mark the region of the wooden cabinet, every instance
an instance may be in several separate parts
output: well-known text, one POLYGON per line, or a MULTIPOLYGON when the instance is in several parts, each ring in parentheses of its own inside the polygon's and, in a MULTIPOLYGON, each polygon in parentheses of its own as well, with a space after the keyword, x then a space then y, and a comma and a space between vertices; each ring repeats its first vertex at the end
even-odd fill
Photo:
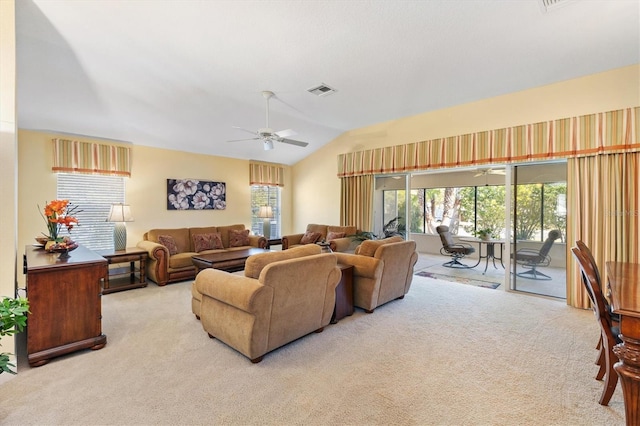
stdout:
POLYGON ((100 349, 105 346, 107 340, 101 329, 101 285, 106 276, 108 267, 107 260, 88 249, 81 246, 71 252, 69 257, 61 259, 59 254, 46 252, 41 248, 26 246, 24 262, 24 271, 26 275, 27 296, 30 304, 30 313, 27 320, 27 345, 28 361, 31 366, 39 366, 48 362, 51 358, 87 348, 100 349))
POLYGON ((343 318, 352 315, 354 311, 353 290, 353 273, 354 269, 353 265, 340 264, 336 265, 341 269, 341 278, 336 288, 336 299, 334 311, 331 322, 333 325, 343 318))

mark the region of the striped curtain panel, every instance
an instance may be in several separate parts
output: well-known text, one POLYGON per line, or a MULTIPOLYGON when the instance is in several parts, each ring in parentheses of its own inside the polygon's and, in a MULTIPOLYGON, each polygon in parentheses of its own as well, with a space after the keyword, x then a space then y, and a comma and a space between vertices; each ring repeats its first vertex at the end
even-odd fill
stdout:
POLYGON ((275 186, 284 187, 284 166, 277 164, 254 162, 250 162, 250 171, 249 175, 250 181, 250 185, 275 186))
POLYGON ((357 230, 368 231, 372 230, 373 222, 372 216, 373 206, 373 195, 374 179, 373 175, 365 175, 345 178, 341 180, 340 226, 356 226, 357 230))
POLYGON ((605 261, 615 261, 640 263, 640 197, 638 186, 640 179, 640 152, 608 154, 568 159, 568 173, 567 192, 572 195, 568 201, 567 234, 567 257, 569 263, 567 267, 567 305, 583 308, 589 308, 589 299, 582 284, 578 267, 568 249, 578 240, 582 240, 591 249, 605 284, 607 282, 605 261))
POLYGON ((338 156, 338 177, 405 172, 438 168, 447 168, 487 164, 516 163, 553 159, 561 159, 602 153, 640 151, 640 107, 626 109, 505 128, 382 148, 342 154, 338 156))
POLYGON ((53 146, 53 164, 52 171, 58 173, 62 172, 67 173, 77 173, 107 175, 126 177, 131 177, 131 148, 123 146, 85 142, 75 141, 56 138, 52 140, 53 146))

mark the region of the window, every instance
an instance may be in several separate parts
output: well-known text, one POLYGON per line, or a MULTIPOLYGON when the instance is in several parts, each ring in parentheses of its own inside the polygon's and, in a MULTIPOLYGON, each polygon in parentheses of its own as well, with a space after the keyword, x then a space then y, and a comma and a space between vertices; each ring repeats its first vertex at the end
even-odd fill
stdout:
MULTIPOLYGON (((463 236, 473 235, 475 230, 491 228, 495 236, 504 236, 504 225, 505 187, 501 185, 411 189, 411 232, 415 233, 436 234, 435 228, 441 224, 448 225, 452 234, 463 236)), ((566 228, 566 182, 553 182, 549 183, 518 184, 516 189, 518 194, 516 239, 527 241, 543 241, 550 229, 560 229, 564 236, 566 228)), ((395 192, 399 199, 405 191, 385 191, 385 200, 392 198, 395 192)))
MULTIPOLYGON (((57 178, 57 199, 68 199, 72 205, 79 207, 75 215, 78 219, 79 225, 73 228, 70 234, 73 240, 88 248, 95 250, 110 250, 114 249, 113 233, 114 223, 106 222, 112 203, 124 203, 125 187, 124 177, 80 174, 70 174, 58 173, 57 178)), ((69 235, 67 229, 62 229, 61 235, 69 235)))
POLYGON ((270 206, 274 216, 269 220, 270 224, 270 239, 281 238, 280 203, 280 196, 281 188, 277 186, 263 186, 255 185, 251 187, 251 201, 252 217, 251 230, 253 234, 259 235, 263 235, 264 218, 257 217, 261 206, 270 206))

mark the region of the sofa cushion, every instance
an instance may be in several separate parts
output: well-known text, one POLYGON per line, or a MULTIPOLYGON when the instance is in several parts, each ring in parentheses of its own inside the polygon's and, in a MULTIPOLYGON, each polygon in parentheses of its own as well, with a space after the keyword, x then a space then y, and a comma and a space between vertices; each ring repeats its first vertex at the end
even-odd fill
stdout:
POLYGON ((326 240, 329 241, 336 239, 345 237, 345 232, 337 232, 329 231, 327 234, 326 240))
POLYGON ((374 256, 376 251, 380 246, 385 244, 404 241, 403 237, 397 236, 392 237, 380 240, 366 240, 361 243, 355 250, 355 254, 360 255, 372 257, 374 256))
POLYGON ((319 241, 320 240, 325 239, 327 234, 327 225, 317 224, 308 224, 306 230, 306 232, 315 232, 320 233, 319 241))
POLYGON ((190 233, 188 228, 174 228, 170 229, 153 229, 148 232, 147 235, 148 240, 153 242, 160 243, 158 237, 161 235, 168 235, 173 237, 175 243, 177 248, 177 253, 184 252, 193 251, 191 248, 191 240, 190 233))
POLYGON ((321 254, 321 247, 314 244, 295 247, 287 250, 270 252, 257 254, 249 257, 245 263, 244 276, 251 278, 258 279, 263 268, 269 264, 274 262, 312 255, 321 254))
POLYGON ((182 253, 177 253, 176 255, 172 255, 169 260, 169 268, 174 269, 193 268, 192 256, 197 254, 194 252, 184 252, 182 253))
POLYGON ((224 248, 228 248, 232 246, 230 246, 230 231, 233 230, 245 231, 245 224, 235 224, 237 225, 221 226, 217 227, 217 232, 219 232, 221 236, 222 241, 224 248))
POLYGON ((300 244, 312 244, 316 242, 320 239, 321 235, 321 233, 317 232, 307 231, 302 237, 300 241, 300 244))
POLYGON ((184 251, 195 251, 194 240, 194 235, 201 234, 208 234, 212 233, 221 232, 214 225, 209 227, 198 227, 188 228, 189 236, 189 241, 191 245, 189 248, 184 251))
POLYGON ((250 245, 249 236, 249 229, 240 230, 230 229, 229 232, 229 247, 237 247, 246 246, 250 245))
POLYGON ((178 253, 178 249, 174 238, 170 235, 159 235, 158 238, 158 242, 167 248, 170 254, 170 255, 174 255, 178 253))
POLYGON ((334 226, 331 225, 327 226, 327 232, 328 234, 332 232, 343 232, 346 234, 343 236, 348 236, 355 235, 357 231, 357 230, 356 226, 334 226))
POLYGON ((205 250, 220 249, 224 249, 222 242, 221 237, 219 233, 216 232, 214 233, 194 234, 192 238, 194 246, 194 250, 199 253, 205 250))

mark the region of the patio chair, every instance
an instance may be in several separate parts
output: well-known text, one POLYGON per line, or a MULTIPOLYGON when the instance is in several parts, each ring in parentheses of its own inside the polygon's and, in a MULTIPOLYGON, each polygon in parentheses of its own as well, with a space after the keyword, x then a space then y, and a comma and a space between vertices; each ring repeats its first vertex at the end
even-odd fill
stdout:
POLYGON ((556 230, 549 231, 549 233, 540 250, 529 249, 527 248, 521 249, 516 252, 514 256, 516 263, 528 269, 526 271, 518 273, 516 275, 523 278, 538 280, 551 280, 551 277, 537 270, 538 267, 544 267, 549 266, 551 259, 549 252, 555 240, 561 236, 560 231, 556 230))
POLYGON ((458 260, 476 251, 470 244, 462 243, 456 243, 449 231, 449 227, 444 225, 440 225, 436 229, 440 237, 442 244, 440 251, 441 255, 452 257, 452 260, 443 264, 443 266, 451 268, 470 268, 473 266, 465 265, 458 260))

